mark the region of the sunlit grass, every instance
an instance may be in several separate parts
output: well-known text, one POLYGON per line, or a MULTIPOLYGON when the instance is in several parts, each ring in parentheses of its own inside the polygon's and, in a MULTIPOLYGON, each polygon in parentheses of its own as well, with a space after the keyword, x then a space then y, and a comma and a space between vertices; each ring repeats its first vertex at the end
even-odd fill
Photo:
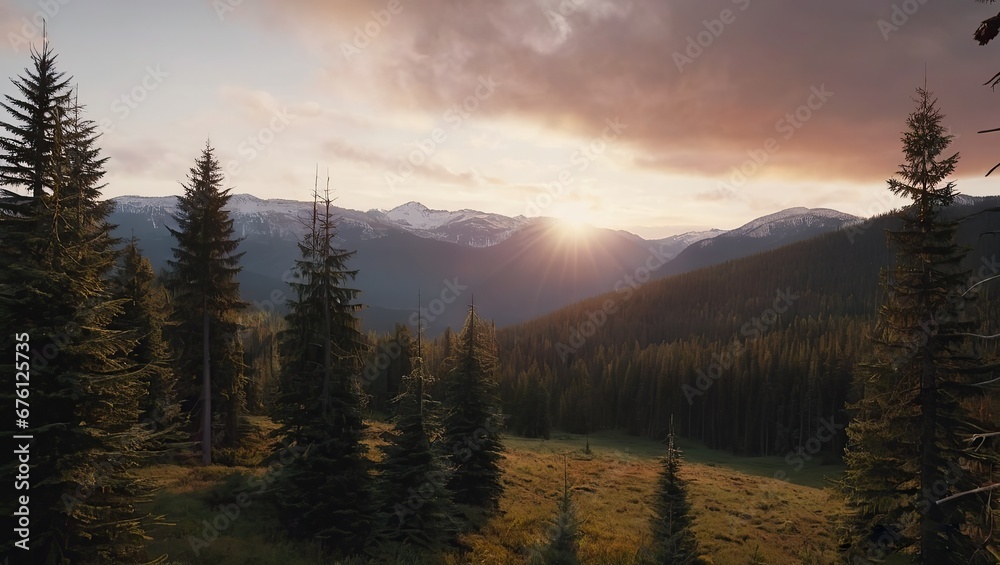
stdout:
MULTIPOLYGON (((584 453, 586 437, 555 432, 549 441, 505 437, 508 450, 503 461, 505 493, 501 501, 501 513, 488 519, 480 531, 463 536, 470 552, 446 556, 445 563, 524 563, 531 547, 543 543, 562 488, 564 458, 568 463, 569 482, 581 521, 580 557, 583 564, 631 564, 649 539, 650 504, 657 478, 662 443, 607 431, 589 437, 591 454, 584 453)), ((696 535, 706 556, 719 565, 748 563, 753 555, 760 563, 833 563, 836 557, 835 516, 842 505, 817 486, 823 484, 823 475, 835 475, 840 468, 815 464, 794 475, 798 485, 769 478, 776 468, 786 466, 781 458, 738 458, 690 444, 684 446, 686 462, 680 475, 689 481, 696 535)), ((212 521, 219 511, 214 507, 248 476, 263 474, 263 469, 246 467, 184 467, 172 465, 145 470, 143 474, 156 480, 163 488, 148 510, 176 524, 149 532, 155 539, 148 544, 152 556, 168 553, 172 563, 212 564, 322 563, 312 545, 286 540, 266 500, 254 498, 227 530, 195 557, 188 537, 201 535, 205 520, 212 521)), ((385 424, 375 424, 368 444, 377 445, 385 424)))

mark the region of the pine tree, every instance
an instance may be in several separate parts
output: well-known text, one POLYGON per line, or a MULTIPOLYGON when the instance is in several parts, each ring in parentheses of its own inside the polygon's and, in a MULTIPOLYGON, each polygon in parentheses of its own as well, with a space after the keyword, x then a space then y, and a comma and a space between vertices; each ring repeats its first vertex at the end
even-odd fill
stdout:
POLYGON ((902 227, 887 234, 895 253, 895 266, 882 276, 886 299, 880 310, 874 337, 876 349, 871 361, 859 367, 855 383, 860 399, 853 405, 856 415, 848 429, 849 442, 845 455, 847 470, 840 486, 853 512, 851 520, 852 554, 864 558, 882 558, 887 552, 898 551, 914 554, 919 563, 994 563, 970 533, 988 514, 988 493, 970 494, 939 503, 941 499, 977 488, 982 480, 973 469, 990 463, 991 453, 970 449, 966 438, 985 429, 968 411, 968 400, 983 393, 969 384, 981 362, 973 355, 968 338, 973 325, 963 286, 969 275, 959 267, 965 253, 955 243, 956 222, 942 219, 942 212, 955 200, 954 183, 944 181, 953 173, 959 155, 943 156, 951 140, 942 125, 943 117, 927 89, 917 89, 916 109, 908 118, 908 129, 902 138, 905 160, 897 177, 888 181, 889 190, 913 201, 899 213, 902 227))
MULTIPOLYGON (((82 108, 73 102, 46 39, 42 52, 32 51, 33 69, 14 83, 22 97, 9 96, 3 106, 15 121, 0 123, 7 136, 0 140, 0 181, 5 186, 0 194, 0 299, 0 326, 9 330, 0 337, 0 348, 5 351, 30 351, 30 367, 18 366, 18 381, 27 382, 24 415, 28 427, 17 432, 30 435, 30 547, 32 562, 133 563, 146 561, 143 548, 143 524, 134 506, 145 499, 142 485, 130 473, 148 444, 148 433, 139 424, 138 399, 146 394, 147 371, 127 359, 135 343, 126 334, 111 327, 124 306, 112 297, 106 281, 117 259, 109 222, 110 203, 100 201, 105 160, 97 147, 96 125, 81 118, 82 108)), ((5 516, 13 515, 7 508, 27 492, 2 497, 5 516)), ((6 476, 18 475, 12 459, 3 465, 6 476)), ((14 366, 1 365, 6 374, 15 375, 14 366)), ((6 391, 2 393, 12 407, 15 403, 6 391)), ((7 537, 6 550, 17 540, 7 537)))
POLYGON ((581 523, 576 516, 576 508, 571 497, 568 481, 568 465, 564 455, 564 489, 560 499, 556 516, 550 523, 550 538, 547 544, 532 555, 531 563, 539 565, 576 565, 580 562, 577 555, 579 538, 583 537, 580 528, 581 523))
POLYGON ((218 413, 223 424, 223 443, 230 446, 235 445, 239 420, 245 401, 245 381, 242 345, 238 333, 240 328, 235 315, 247 305, 242 301, 236 276, 242 269, 239 264, 244 253, 236 251, 241 240, 234 235, 233 220, 224 208, 230 199, 230 189, 223 189, 223 172, 211 146, 207 144, 190 170, 174 219, 177 223, 177 229, 167 227, 177 243, 164 283, 173 295, 172 339, 178 356, 177 369, 181 395, 187 412, 194 415, 200 401, 200 417, 191 419, 200 422, 203 463, 211 464, 213 414, 218 413))
POLYGON ((170 348, 164 336, 164 328, 169 308, 161 289, 156 286, 152 265, 139 249, 137 240, 133 237, 122 251, 119 267, 110 281, 111 293, 123 301, 121 314, 114 321, 113 328, 126 332, 136 343, 129 356, 130 360, 139 367, 145 368, 149 375, 147 386, 148 392, 140 401, 140 422, 148 428, 160 445, 177 444, 185 438, 179 427, 183 424, 182 412, 176 389, 176 375, 172 369, 170 348))
POLYGON ((702 562, 698 554, 698 545, 692 529, 691 507, 685 482, 679 476, 679 471, 682 461, 682 452, 677 448, 675 435, 671 423, 666 454, 663 459, 657 490, 653 504, 654 516, 652 523, 652 563, 678 565, 698 564, 702 562))
POLYGON ((359 384, 360 360, 364 347, 356 313, 362 308, 355 301, 359 291, 348 286, 358 272, 347 268, 347 263, 354 253, 335 248, 336 230, 328 196, 320 202, 317 192, 310 226, 299 246, 301 254, 295 265, 295 279, 290 283, 296 297, 289 301, 288 329, 281 335, 283 368, 275 416, 281 427, 277 432, 288 444, 304 452, 286 466, 275 486, 275 499, 281 511, 282 521, 293 535, 318 541, 331 553, 346 555, 357 553, 367 544, 374 526, 375 512, 370 465, 362 439, 366 427, 362 419, 359 384))
POLYGON ((433 442, 439 434, 435 416, 437 405, 425 390, 428 379, 424 374, 419 349, 412 355, 413 369, 410 375, 403 377, 403 391, 394 399, 396 410, 393 430, 388 436, 383 458, 379 466, 382 531, 380 537, 384 540, 422 548, 431 551, 439 551, 454 540, 458 530, 451 495, 446 486, 448 481, 447 458, 433 442))
POLYGON ((504 450, 499 434, 502 424, 496 392, 495 372, 497 367, 495 338, 490 326, 480 319, 472 306, 448 364, 450 370, 445 383, 443 442, 451 458, 453 473, 448 485, 456 502, 490 510, 496 509, 503 490, 499 462, 504 450))

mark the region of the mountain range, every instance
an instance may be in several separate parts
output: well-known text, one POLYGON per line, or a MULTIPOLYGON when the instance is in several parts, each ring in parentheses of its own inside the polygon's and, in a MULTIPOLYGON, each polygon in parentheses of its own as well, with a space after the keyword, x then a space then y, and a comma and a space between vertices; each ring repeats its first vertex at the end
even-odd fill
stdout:
MULTIPOLYGON (((355 282, 366 307, 361 314, 367 330, 386 331, 410 318, 418 303, 418 291, 425 309, 424 318, 431 336, 462 323, 468 302, 473 301, 500 326, 517 323, 615 288, 634 277, 653 279, 682 273, 795 242, 856 223, 862 219, 830 209, 793 208, 759 218, 736 229, 691 232, 649 241, 629 232, 592 227, 569 232, 554 218, 511 217, 468 209, 455 211, 434 210, 414 201, 392 209, 360 211, 336 207, 339 246, 356 252, 349 265, 359 273, 355 282)), ((245 299, 261 309, 282 311, 291 291, 284 281, 298 254, 296 243, 303 231, 313 203, 279 199, 264 200, 247 194, 232 195, 228 205, 244 256, 240 284, 245 299)), ((119 237, 135 236, 157 270, 164 268, 174 242, 166 227, 175 225, 176 197, 118 196, 111 219, 119 237)))

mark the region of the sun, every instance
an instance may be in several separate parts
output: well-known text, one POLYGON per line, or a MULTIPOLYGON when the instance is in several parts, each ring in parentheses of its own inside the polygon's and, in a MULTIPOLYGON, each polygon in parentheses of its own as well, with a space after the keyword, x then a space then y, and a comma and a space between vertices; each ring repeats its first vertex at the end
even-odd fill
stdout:
POLYGON ((587 239, 596 225, 591 221, 596 219, 588 207, 578 202, 555 203, 547 210, 551 223, 551 229, 564 239, 587 239))
POLYGON ((590 226, 581 217, 562 217, 556 219, 557 225, 559 230, 563 235, 571 237, 580 237, 584 235, 590 226))

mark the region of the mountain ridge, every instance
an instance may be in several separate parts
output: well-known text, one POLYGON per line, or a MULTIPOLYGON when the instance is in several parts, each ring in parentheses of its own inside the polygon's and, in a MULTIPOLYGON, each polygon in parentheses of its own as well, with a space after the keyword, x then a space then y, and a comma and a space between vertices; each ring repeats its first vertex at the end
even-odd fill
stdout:
MULTIPOLYGON (((336 246, 356 252, 349 265, 359 272, 354 284, 362 293, 364 327, 378 331, 390 331, 395 322, 407 320, 418 291, 429 297, 447 281, 467 287, 498 325, 518 323, 610 289, 653 263, 650 274, 654 279, 689 270, 695 265, 712 264, 753 251, 788 243, 804 234, 779 234, 785 224, 801 227, 815 222, 798 211, 782 211, 780 221, 770 218, 768 237, 756 237, 720 230, 687 233, 658 240, 646 240, 629 232, 588 226, 581 230, 566 230, 559 219, 510 217, 471 210, 435 211, 414 200, 390 210, 361 211, 334 207, 334 213, 339 219, 336 246), (723 240, 729 248, 721 257, 711 242, 723 240), (692 243, 709 244, 704 250, 692 243)), ((228 203, 244 257, 239 278, 244 299, 260 308, 282 310, 291 294, 284 275, 298 254, 297 244, 311 214, 312 203, 281 199, 265 200, 249 194, 235 194, 228 203)), ((173 226, 177 203, 176 196, 157 197, 117 196, 111 220, 119 237, 136 236, 155 269, 162 269, 172 254, 173 239, 165 227, 173 226)), ((454 307, 434 322, 436 330, 461 325, 465 308, 454 307)), ((840 228, 841 220, 817 226, 819 232, 840 228)), ((831 210, 826 216, 847 216, 831 210)))

